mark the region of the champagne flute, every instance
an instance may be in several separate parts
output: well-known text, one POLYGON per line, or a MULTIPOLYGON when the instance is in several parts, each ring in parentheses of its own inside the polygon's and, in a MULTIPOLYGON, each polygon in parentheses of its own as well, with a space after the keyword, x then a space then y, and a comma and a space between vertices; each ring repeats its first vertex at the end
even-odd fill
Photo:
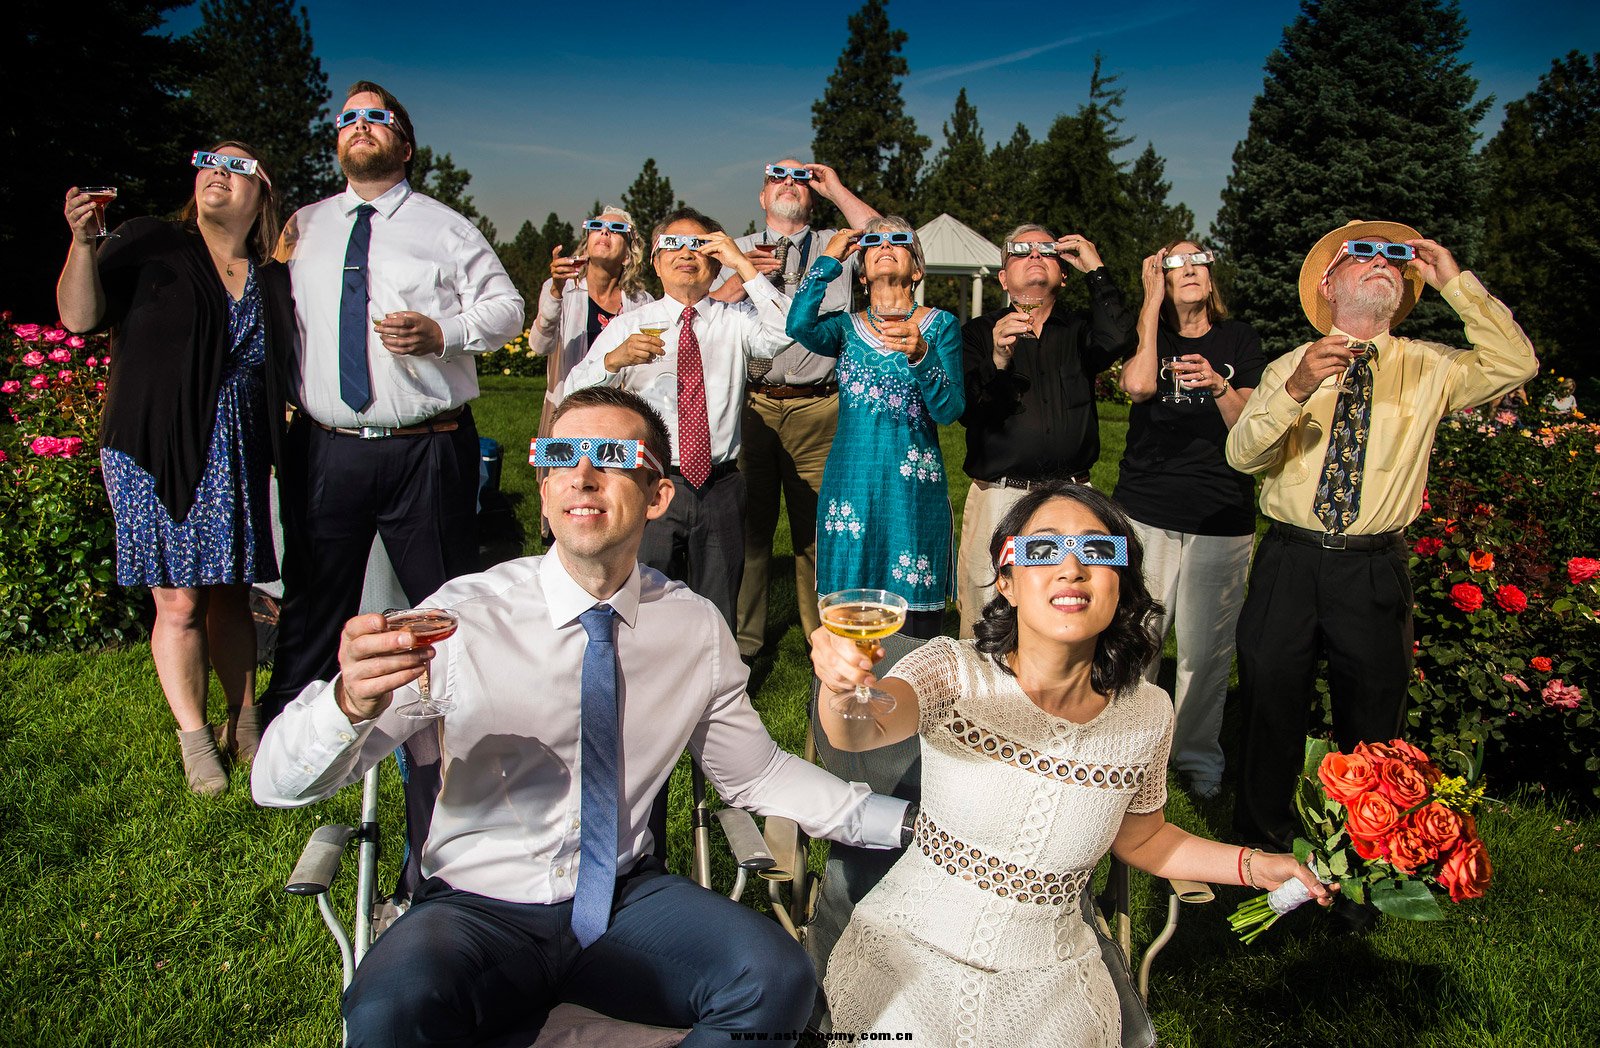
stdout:
MULTIPOLYGON (((879 640, 895 633, 903 627, 909 603, 897 594, 878 589, 847 589, 828 594, 819 600, 819 610, 822 623, 829 632, 853 641, 860 652, 871 660, 879 640)), ((878 689, 858 684, 852 692, 836 696, 829 707, 846 720, 872 720, 893 710, 896 704, 892 695, 878 689)))
MULTIPOLYGON (((451 610, 419 608, 415 609, 390 609, 384 612, 386 630, 392 631, 404 630, 412 634, 419 645, 431 645, 447 639, 457 631, 459 615, 451 610)), ((430 669, 425 666, 418 682, 420 699, 396 708, 395 712, 400 716, 415 719, 432 719, 453 711, 456 704, 452 701, 433 697, 430 692, 430 669)))
POLYGON ((99 222, 99 229, 96 235, 97 239, 108 239, 118 236, 109 231, 106 222, 106 206, 118 196, 118 189, 113 186, 96 186, 94 187, 82 187, 81 191, 89 196, 95 207, 95 212, 99 222))

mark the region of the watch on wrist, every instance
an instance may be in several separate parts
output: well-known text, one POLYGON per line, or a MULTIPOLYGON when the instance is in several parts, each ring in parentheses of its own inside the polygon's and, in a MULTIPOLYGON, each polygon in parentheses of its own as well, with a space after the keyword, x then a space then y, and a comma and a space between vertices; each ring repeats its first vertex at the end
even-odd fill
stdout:
POLYGON ((910 802, 906 808, 900 830, 900 844, 903 849, 910 846, 914 839, 915 833, 915 826, 921 808, 918 802, 910 802))

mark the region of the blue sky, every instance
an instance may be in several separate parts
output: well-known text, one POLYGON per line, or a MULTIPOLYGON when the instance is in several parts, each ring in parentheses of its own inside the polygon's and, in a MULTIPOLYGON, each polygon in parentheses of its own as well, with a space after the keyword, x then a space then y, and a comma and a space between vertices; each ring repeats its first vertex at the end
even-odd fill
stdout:
MULTIPOLYGON (((697 25, 666 4, 619 2, 592 9, 581 3, 393 2, 378 6, 306 0, 315 45, 336 95, 355 78, 377 79, 397 94, 412 113, 419 139, 472 172, 472 197, 508 239, 525 218, 539 224, 550 210, 571 221, 583 217, 592 201, 615 202, 652 155, 678 195, 739 231, 755 216, 761 165, 788 153, 809 160, 811 102, 821 94, 847 37, 846 20, 861 0, 704 5, 697 25)), ((1259 0, 1211 5, 1154 0, 1101 3, 918 2, 891 0, 890 21, 908 33, 904 98, 921 131, 938 146, 958 89, 966 87, 991 147, 1021 122, 1041 138, 1058 112, 1072 112, 1085 100, 1093 55, 1098 49, 1126 92, 1123 129, 1136 138, 1128 157, 1150 140, 1166 159, 1173 199, 1189 204, 1204 229, 1214 215, 1269 54, 1299 10, 1298 0, 1259 0)), ((1481 128, 1488 137, 1499 127, 1503 104, 1531 91, 1552 60, 1570 50, 1600 51, 1600 5, 1562 0, 1539 4, 1463 0, 1470 34, 1463 56, 1496 106, 1481 128)), ((184 32, 199 19, 192 8, 171 24, 184 32)))

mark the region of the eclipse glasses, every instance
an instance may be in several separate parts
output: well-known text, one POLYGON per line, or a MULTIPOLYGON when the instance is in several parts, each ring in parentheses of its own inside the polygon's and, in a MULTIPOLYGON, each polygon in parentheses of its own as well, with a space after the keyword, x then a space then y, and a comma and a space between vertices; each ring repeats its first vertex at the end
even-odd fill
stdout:
POLYGON ((341 130, 359 121, 363 121, 369 124, 389 125, 393 123, 395 116, 392 110, 381 108, 353 108, 344 111, 338 115, 335 121, 336 128, 341 130))
POLYGON ((1061 564, 1070 553, 1084 566, 1128 566, 1127 537, 1101 534, 1040 534, 1011 536, 1006 539, 1001 549, 998 566, 1044 566, 1061 564))
POLYGON ((899 246, 910 247, 914 240, 914 233, 901 231, 877 232, 862 234, 856 241, 857 247, 864 248, 887 244, 893 246, 899 246))
POLYGON ((706 238, 701 236, 678 234, 662 234, 657 237, 655 246, 656 250, 662 250, 699 249, 710 241, 706 238))
POLYGON ((642 440, 584 437, 565 438, 535 438, 530 447, 529 463, 535 467, 550 468, 573 468, 583 459, 587 459, 597 469, 632 469, 643 466, 664 475, 666 471, 642 440))
POLYGON ((1162 268, 1169 270, 1180 269, 1191 264, 1197 266, 1208 266, 1217 260, 1217 253, 1208 249, 1194 252, 1167 254, 1162 261, 1162 268))
POLYGON ((804 167, 793 167, 781 165, 767 165, 765 171, 767 178, 774 183, 782 182, 787 178, 791 178, 797 183, 803 183, 811 181, 814 176, 810 170, 804 167))
POLYGON ((582 228, 587 231, 603 231, 621 234, 629 234, 632 228, 630 224, 622 221, 595 219, 590 219, 582 222, 582 228))
POLYGON ((234 156, 206 151, 195 151, 191 158, 192 165, 200 170, 213 169, 224 170, 232 174, 259 177, 262 182, 270 187, 271 182, 257 160, 252 158, 234 156))

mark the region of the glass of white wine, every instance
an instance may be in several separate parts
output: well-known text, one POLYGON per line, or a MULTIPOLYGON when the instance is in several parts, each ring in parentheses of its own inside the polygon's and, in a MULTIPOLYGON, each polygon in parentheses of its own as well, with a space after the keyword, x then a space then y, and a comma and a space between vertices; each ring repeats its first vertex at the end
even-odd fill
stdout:
POLYGON ((1032 329, 1032 316, 1044 303, 1044 295, 1019 293, 1011 295, 1011 307, 1029 319, 1030 329, 1026 334, 1019 335, 1018 339, 1026 339, 1037 341, 1039 336, 1032 329))
MULTIPOLYGON (((902 629, 908 609, 908 601, 896 594, 878 589, 847 589, 828 594, 818 601, 822 624, 829 632, 853 641, 861 653, 871 660, 879 640, 902 629)), ((893 710, 896 704, 894 697, 879 689, 857 684, 853 691, 835 696, 830 708, 846 720, 872 720, 893 710)))

